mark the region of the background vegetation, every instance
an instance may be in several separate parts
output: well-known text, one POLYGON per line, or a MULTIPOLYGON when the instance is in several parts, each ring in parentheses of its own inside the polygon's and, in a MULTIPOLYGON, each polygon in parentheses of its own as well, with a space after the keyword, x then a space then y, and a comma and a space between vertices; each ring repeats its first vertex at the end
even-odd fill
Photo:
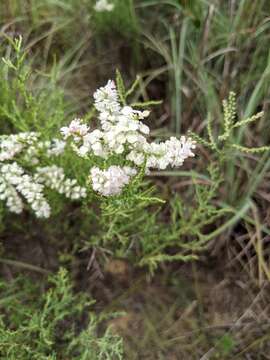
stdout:
MULTIPOLYGON (((162 139, 190 131, 198 142, 196 157, 179 170, 155 172, 147 179, 155 188, 149 191, 149 183, 143 186, 143 197, 133 197, 128 201, 100 201, 91 196, 83 203, 68 202, 60 196, 49 194, 53 207, 53 216, 48 220, 37 220, 29 211, 18 216, 9 214, 1 203, 1 225, 0 244, 1 282, 0 355, 4 359, 269 359, 270 348, 269 293, 270 268, 269 263, 270 224, 269 219, 269 149, 270 141, 269 108, 270 62, 269 44, 270 36, 269 4, 267 0, 193 0, 113 0, 115 7, 111 13, 93 11, 95 0, 5 0, 0 3, 0 53, 5 58, 0 67, 0 134, 9 134, 21 131, 40 131, 44 140, 56 135, 60 127, 79 115, 86 119, 91 119, 91 96, 95 89, 114 76, 118 68, 128 89, 138 75, 138 85, 131 98, 131 102, 162 100, 162 104, 153 107, 149 122, 154 137, 162 139), (13 40, 21 35, 23 39, 22 46, 17 50, 13 40), (156 201, 157 196, 165 202, 156 201)), ((58 163, 83 185, 89 168, 69 152, 58 163)))

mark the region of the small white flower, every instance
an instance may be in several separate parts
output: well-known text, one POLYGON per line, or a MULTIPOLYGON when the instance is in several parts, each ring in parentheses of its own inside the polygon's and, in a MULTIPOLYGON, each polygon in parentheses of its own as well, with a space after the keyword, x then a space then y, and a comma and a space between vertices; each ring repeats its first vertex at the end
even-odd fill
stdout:
POLYGON ((43 184, 47 187, 58 192, 58 193, 63 194, 68 198, 73 199, 78 199, 86 197, 86 188, 79 186, 76 179, 70 179, 65 177, 64 170, 56 165, 51 166, 43 167, 38 167, 35 175, 35 179, 38 183, 43 184))
POLYGON ((114 4, 113 4, 109 2, 107 1, 109 0, 98 0, 95 5, 94 7, 95 11, 99 12, 108 11, 112 11, 114 8, 114 4))
POLYGON ((57 156, 61 155, 64 151, 65 150, 66 142, 58 139, 53 139, 49 144, 49 146, 47 152, 48 156, 57 156))
POLYGON ((73 136, 75 141, 80 141, 83 136, 86 135, 89 129, 85 124, 83 124, 81 119, 73 119, 68 127, 62 127, 60 130, 64 138, 65 139, 66 139, 71 136, 73 136))
POLYGON ((24 173, 24 170, 15 162, 11 164, 3 164, 0 170, 1 172, 1 184, 6 184, 6 188, 9 189, 4 196, 2 192, 2 199, 7 201, 7 205, 10 211, 17 213, 21 213, 23 208, 22 202, 18 194, 19 193, 24 197, 31 207, 35 213, 37 217, 42 218, 48 218, 50 215, 50 207, 45 198, 43 194, 44 186, 40 184, 35 182, 33 178, 29 175, 24 173))
POLYGON ((119 112, 120 110, 119 98, 114 81, 110 80, 109 80, 105 86, 100 88, 95 92, 93 96, 95 101, 95 106, 97 110, 101 113, 102 113, 102 118, 107 120, 110 115, 116 112, 119 112))
POLYGON ((23 211, 23 203, 15 188, 6 180, 5 180, 4 176, 0 176, 0 200, 5 201, 7 206, 10 211, 14 213, 19 214, 23 211))
POLYGON ((24 133, 15 134, 9 135, 4 135, 0 136, 0 162, 13 159, 16 155, 22 152, 26 148, 31 145, 35 143, 38 139, 38 134, 34 132, 26 132, 24 133))
POLYGON ((165 143, 165 144, 167 151, 167 156, 169 160, 170 165, 173 167, 177 167, 181 166, 186 158, 195 156, 193 152, 191 151, 195 149, 195 147, 196 147, 194 142, 190 139, 185 137, 186 136, 181 136, 180 140, 174 137, 172 137, 168 140, 165 143))
POLYGON ((130 181, 131 177, 133 177, 137 172, 136 170, 126 166, 122 168, 119 166, 111 166, 106 170, 102 170, 97 167, 93 167, 90 172, 90 176, 92 184, 93 190, 99 193, 104 196, 111 196, 120 194, 122 190, 130 181))

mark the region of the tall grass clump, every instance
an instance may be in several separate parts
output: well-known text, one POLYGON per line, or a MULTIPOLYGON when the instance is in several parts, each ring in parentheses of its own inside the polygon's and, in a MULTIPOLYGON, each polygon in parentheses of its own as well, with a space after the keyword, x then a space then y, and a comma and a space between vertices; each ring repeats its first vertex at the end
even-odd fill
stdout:
POLYGON ((149 80, 165 78, 168 89, 168 99, 171 99, 171 129, 175 131, 188 122, 189 116, 197 116, 202 117, 203 112, 212 111, 217 118, 222 116, 220 100, 226 97, 231 90, 240 95, 241 106, 246 110, 245 117, 251 116, 255 112, 257 107, 265 102, 269 80, 269 58, 268 50, 265 46, 269 36, 269 22, 267 16, 267 6, 265 0, 260 0, 255 4, 249 1, 231 2, 230 6, 221 1, 214 3, 202 1, 187 2, 167 1, 142 1, 139 7, 141 21, 145 21, 146 26, 142 27, 142 34, 148 62, 153 70, 149 72, 149 80), (255 9, 253 17, 250 12, 251 7, 255 9), (152 21, 150 16, 153 12, 156 16, 152 21))

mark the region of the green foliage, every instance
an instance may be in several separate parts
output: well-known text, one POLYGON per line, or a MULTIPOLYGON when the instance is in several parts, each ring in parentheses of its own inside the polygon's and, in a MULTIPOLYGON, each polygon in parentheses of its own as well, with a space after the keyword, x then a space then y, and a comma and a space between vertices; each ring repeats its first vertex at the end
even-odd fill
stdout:
POLYGON ((122 343, 120 338, 112 334, 108 328, 102 335, 98 335, 98 324, 105 319, 103 315, 99 316, 89 313, 89 307, 94 303, 84 294, 74 294, 66 271, 61 269, 58 274, 49 278, 49 289, 40 294, 40 289, 25 278, 18 279, 12 284, 1 282, 1 292, 0 343, 0 354, 1 358, 10 360, 21 359, 53 360, 63 358, 68 359, 101 360, 122 359, 122 343))
POLYGON ((235 342, 233 338, 230 334, 225 334, 219 339, 218 340, 216 346, 217 350, 215 355, 218 356, 227 356, 231 354, 235 347, 235 342))
MULTIPOLYGON (((129 89, 126 89, 124 81, 122 76, 119 70, 117 68, 116 73, 116 78, 117 90, 119 94, 120 100, 122 104, 122 105, 126 105, 127 101, 127 98, 133 95, 137 88, 139 87, 141 79, 137 74, 137 76, 135 80, 131 85, 129 89)), ((135 102, 131 103, 131 106, 136 108, 144 108, 152 106, 161 104, 163 102, 160 100, 149 100, 147 101, 139 102, 135 102)))
MULTIPOLYGON (((2 81, 0 87, 0 108, 1 130, 4 134, 16 131, 36 131, 41 132, 43 137, 45 138, 53 134, 62 122, 64 117, 64 111, 63 92, 57 87, 52 73, 46 80, 44 85, 44 78, 40 75, 37 77, 31 65, 28 61, 27 51, 23 49, 22 38, 20 37, 15 39, 7 38, 7 43, 11 45, 10 55, 2 58, 1 63, 0 72, 2 81)), ((3 42, 1 52, 3 54, 3 42)))
MULTIPOLYGON (((260 112, 256 114, 243 119, 238 119, 235 94, 231 92, 228 99, 223 101, 223 116, 221 124, 213 121, 213 118, 211 114, 208 115, 207 124, 207 140, 193 133, 190 134, 197 142, 210 149, 213 157, 211 162, 215 162, 219 169, 220 175, 223 179, 223 183, 229 196, 224 200, 229 203, 231 201, 240 203, 240 206, 247 202, 255 190, 256 186, 251 188, 248 182, 246 188, 242 186, 241 187, 240 193, 238 188, 239 184, 239 174, 236 173, 237 161, 240 158, 243 163, 245 154, 267 154, 270 149, 270 146, 265 145, 254 147, 250 147, 242 145, 239 142, 243 137, 244 132, 247 125, 255 123, 263 117, 264 113, 260 112), (239 193, 243 194, 244 198, 240 197, 239 193)), ((259 161, 256 170, 255 170, 260 180, 263 175, 261 167, 261 161, 259 161)), ((244 165, 241 169, 243 176, 249 176, 248 167, 244 165)))
POLYGON ((129 259, 140 266, 147 266, 152 274, 161 263, 176 261, 190 261, 198 259, 198 252, 205 247, 204 232, 205 228, 210 225, 226 214, 227 210, 217 208, 211 204, 211 200, 216 196, 216 190, 219 184, 215 171, 210 170, 212 178, 209 187, 195 184, 196 194, 196 204, 192 207, 184 202, 178 195, 174 197, 169 207, 170 216, 164 221, 162 200, 154 196, 154 189, 145 184, 143 188, 136 190, 131 188, 125 193, 110 199, 100 198, 101 203, 100 212, 97 218, 99 225, 97 234, 90 238, 88 246, 100 247, 117 257, 129 259))
POLYGON ((193 251, 203 249, 205 242, 205 232, 209 230, 213 225, 217 224, 218 220, 228 213, 229 210, 225 208, 219 208, 213 204, 217 194, 217 192, 222 181, 218 168, 213 165, 208 167, 209 175, 209 179, 207 184, 199 184, 193 179, 195 191, 194 195, 195 203, 191 207, 190 204, 184 203, 177 195, 172 202, 172 227, 175 231, 176 239, 184 236, 193 239, 184 247, 190 247, 193 251))
POLYGON ((261 119, 264 114, 262 111, 252 116, 245 119, 236 120, 237 116, 236 101, 235 94, 231 91, 228 100, 223 100, 223 114, 224 112, 223 121, 223 132, 215 137, 213 127, 213 121, 211 115, 208 116, 207 131, 209 140, 207 141, 195 134, 191 134, 197 141, 208 147, 215 152, 216 152, 220 160, 223 161, 229 158, 232 154, 236 150, 249 153, 261 153, 270 150, 270 146, 262 146, 249 148, 238 144, 234 142, 236 138, 235 134, 233 130, 249 124, 261 119))
MULTIPOLYGON (((228 99, 223 101, 223 115, 221 124, 213 121, 212 113, 208 115, 207 124, 207 140, 193 133, 190 134, 195 140, 206 148, 210 149, 212 157, 211 163, 215 170, 215 176, 212 182, 214 191, 208 194, 212 194, 207 200, 203 206, 206 210, 206 214, 211 201, 211 197, 220 200, 215 202, 215 207, 220 209, 214 217, 212 223, 216 223, 215 225, 216 229, 202 236, 202 241, 206 242, 216 237, 229 228, 237 224, 246 213, 251 205, 251 198, 259 182, 262 178, 265 170, 261 168, 261 163, 264 159, 259 160, 256 170, 258 176, 256 184, 252 184, 248 182, 243 185, 239 183, 240 173, 242 177, 249 176, 246 165, 237 171, 237 162, 239 158, 244 162, 244 154, 260 154, 265 153, 264 158, 270 149, 270 146, 247 147, 239 144, 246 126, 250 124, 255 123, 263 117, 264 113, 260 112, 255 115, 242 119, 238 119, 236 97, 234 93, 230 92, 228 99), (220 199, 219 188, 223 188, 225 198, 220 199), (217 220, 220 216, 219 214, 224 215, 223 219, 223 224, 219 224, 217 220), (228 217, 231 212, 232 216, 228 217), (227 217, 228 220, 224 221, 227 217)), ((205 188, 201 191, 207 195, 208 190, 205 188)), ((197 220, 199 224, 203 217, 199 216, 197 220)), ((265 164, 266 169, 269 164, 265 164)))

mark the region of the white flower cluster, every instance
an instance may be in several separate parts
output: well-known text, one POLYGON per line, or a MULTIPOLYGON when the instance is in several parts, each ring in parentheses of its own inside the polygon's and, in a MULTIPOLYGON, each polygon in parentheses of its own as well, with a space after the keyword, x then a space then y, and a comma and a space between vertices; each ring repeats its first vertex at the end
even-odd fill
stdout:
MULTIPOLYGON (((88 126, 79 119, 73 120, 68 127, 63 127, 61 131, 65 139, 73 137, 73 147, 79 156, 95 155, 106 160, 111 157, 119 156, 126 161, 128 166, 132 162, 136 168, 145 165, 147 173, 151 168, 164 169, 169 166, 173 167, 177 167, 181 166, 186 158, 194 155, 195 143, 190 139, 183 136, 179 139, 172 137, 168 140, 160 143, 147 141, 147 136, 150 132, 150 128, 141 121, 149 116, 149 111, 142 111, 136 110, 129 106, 121 106, 118 93, 114 82, 109 80, 106 86, 100 88, 94 93, 95 107, 98 112, 98 118, 100 122, 100 129, 90 130, 88 126)), ((100 170, 100 174, 95 167, 95 171, 91 175, 94 190, 107 195, 115 194, 115 192, 102 191, 96 188, 95 183, 100 185, 100 181, 95 181, 93 175, 102 174, 106 177, 106 172, 100 170)), ((113 167, 113 178, 117 169, 123 177, 125 171, 113 167)), ((120 192, 123 186, 115 186, 120 192)), ((108 174, 111 174, 108 168, 108 174)))
POLYGON ((110 12, 111 11, 114 9, 114 4, 113 4, 107 0, 97 0, 97 1, 94 7, 95 11, 99 12, 108 11, 110 12))
POLYGON ((49 158, 53 156, 57 156, 61 155, 64 151, 66 144, 66 142, 58 139, 54 139, 50 141, 39 141, 32 145, 27 148, 25 152, 24 157, 25 161, 32 165, 36 165, 40 162, 39 158, 41 153, 46 155, 49 158))
POLYGON ((0 169, 0 199, 6 201, 7 206, 11 212, 17 213, 21 213, 23 209, 23 204, 19 194, 23 196, 29 204, 35 213, 37 217, 42 218, 48 218, 50 214, 50 207, 45 198, 43 194, 44 186, 34 181, 32 177, 24 172, 24 169, 19 166, 15 161, 11 164, 3 164, 0 169))
POLYGON ((39 158, 41 153, 48 157, 60 155, 64 150, 66 142, 56 139, 49 141, 39 141, 39 134, 34 132, 22 133, 14 135, 4 135, 0 136, 0 200, 5 201, 7 206, 10 211, 18 214, 22 212, 24 207, 22 197, 28 203, 38 218, 49 218, 51 209, 43 193, 45 188, 48 187, 59 192, 69 198, 76 199, 86 196, 86 189, 78 185, 76 180, 72 180, 65 177, 63 169, 55 166, 39 167, 34 175, 30 175, 15 161, 15 157, 20 154, 22 159, 29 165, 35 165, 39 164, 39 158))
POLYGON ((137 171, 130 167, 126 166, 122 168, 119 166, 111 166, 106 170, 102 170, 97 167, 93 167, 90 172, 93 189, 99 193, 104 196, 110 196, 120 194, 124 186, 130 182, 130 178, 136 175, 137 171))
POLYGON ((172 137, 164 142, 158 143, 153 142, 151 143, 145 143, 143 147, 141 148, 138 147, 133 150, 127 155, 127 159, 133 162, 138 166, 142 165, 145 158, 145 154, 147 154, 146 165, 146 169, 153 168, 164 170, 169 166, 174 167, 179 167, 183 165, 185 159, 189 157, 193 157, 195 155, 192 151, 195 147, 194 142, 189 138, 184 137, 186 136, 181 136, 181 138, 179 139, 172 137))
POLYGON ((55 165, 51 165, 53 166, 39 167, 36 169, 35 180, 40 183, 44 184, 47 187, 58 192, 58 193, 63 194, 68 198, 73 199, 78 199, 86 197, 86 189, 78 185, 77 179, 72 179, 66 178, 63 168, 59 167, 55 165))
POLYGON ((32 145, 37 142, 38 138, 38 134, 35 132, 26 132, 22 133, 9 135, 2 135, 0 138, 0 162, 13 159, 16 155, 20 153, 28 147, 32 145))
MULTIPOLYGON (((65 150, 66 142, 58 139, 52 139, 51 141, 47 141, 43 142, 43 148, 45 151, 48 157, 53 156, 57 156, 61 155, 64 151, 65 150)), ((41 144, 41 149, 42 147, 42 142, 41 144)))
POLYGON ((11 160, 17 155, 23 152, 25 153, 24 156, 26 161, 34 165, 39 162, 39 153, 42 152, 49 157, 53 156, 57 156, 63 153, 65 148, 66 142, 58 139, 54 139, 50 141, 40 141, 38 132, 22 132, 17 134, 5 135, 0 136, 0 162, 11 160))

